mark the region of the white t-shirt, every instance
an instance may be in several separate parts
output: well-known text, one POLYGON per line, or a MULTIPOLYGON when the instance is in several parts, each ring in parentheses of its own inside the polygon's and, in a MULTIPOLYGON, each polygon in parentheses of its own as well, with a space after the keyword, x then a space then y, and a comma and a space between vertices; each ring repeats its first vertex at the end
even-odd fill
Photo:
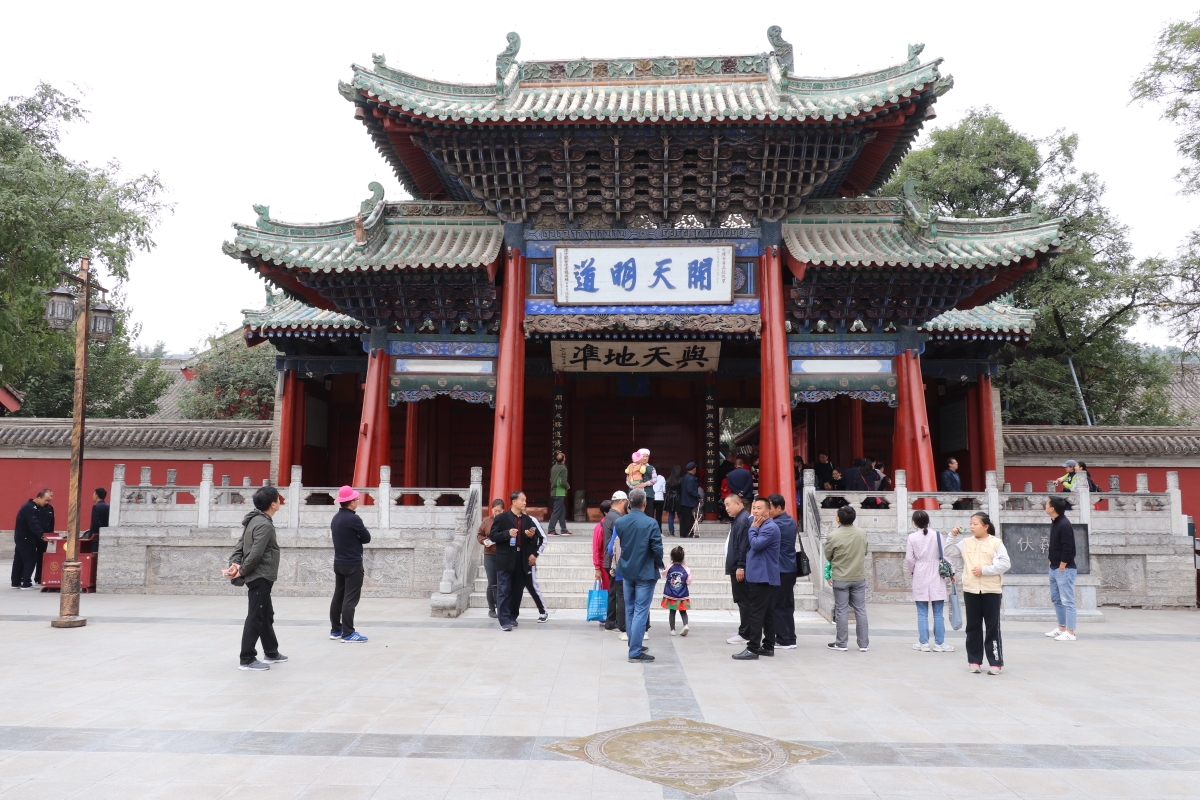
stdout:
POLYGON ((656 501, 662 501, 665 499, 666 479, 662 474, 658 474, 653 484, 654 497, 656 501))

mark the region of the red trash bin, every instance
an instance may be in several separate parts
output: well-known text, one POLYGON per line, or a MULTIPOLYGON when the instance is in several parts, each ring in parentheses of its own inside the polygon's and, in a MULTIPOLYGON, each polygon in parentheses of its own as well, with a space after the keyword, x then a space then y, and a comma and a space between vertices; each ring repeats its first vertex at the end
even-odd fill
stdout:
MULTIPOLYGON (((42 591, 61 589, 62 566, 65 560, 65 536, 61 534, 47 534, 42 537, 48 544, 47 551, 43 554, 42 573, 42 591)), ((81 547, 76 556, 81 563, 81 592, 95 592, 95 565, 97 554, 93 552, 83 552, 81 547)))

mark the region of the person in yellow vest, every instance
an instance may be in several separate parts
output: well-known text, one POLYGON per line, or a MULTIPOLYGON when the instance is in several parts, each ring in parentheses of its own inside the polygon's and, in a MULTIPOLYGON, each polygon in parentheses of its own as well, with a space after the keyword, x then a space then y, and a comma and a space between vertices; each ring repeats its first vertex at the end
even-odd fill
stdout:
POLYGON ((1061 485, 1064 492, 1069 492, 1074 491, 1075 481, 1078 476, 1078 463, 1074 460, 1067 460, 1063 466, 1067 471, 1064 475, 1057 479, 1055 482, 1061 485))
POLYGON ((1000 615, 1002 599, 1002 575, 1011 568, 1010 558, 987 513, 977 512, 970 517, 969 527, 970 537, 962 537, 964 530, 960 525, 952 530, 950 543, 945 549, 946 553, 957 548, 963 560, 962 578, 966 616, 966 650, 970 673, 980 673, 985 652, 989 666, 987 671, 989 675, 1000 675, 1003 667, 1000 615))

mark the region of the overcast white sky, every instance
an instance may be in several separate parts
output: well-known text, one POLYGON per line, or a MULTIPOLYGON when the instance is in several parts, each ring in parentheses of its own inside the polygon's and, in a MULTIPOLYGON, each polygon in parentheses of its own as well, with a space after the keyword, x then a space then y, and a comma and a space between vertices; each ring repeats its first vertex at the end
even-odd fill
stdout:
MULTIPOLYGON (((1150 58, 1154 41, 1165 22, 1195 16, 1195 3, 1142 0, 1134 4, 1079 2, 943 3, 856 2, 852 4, 691 2, 592 4, 558 2, 228 3, 15 3, 4 10, 4 47, 0 49, 0 96, 28 94, 39 80, 84 91, 91 122, 72 131, 64 147, 71 156, 99 163, 118 157, 128 172, 159 171, 177 208, 157 232, 158 248, 135 259, 127 292, 146 344, 162 339, 173 353, 195 346, 207 332, 240 324, 242 309, 262 306, 264 284, 219 249, 234 221, 251 222, 253 203, 269 204, 273 218, 300 222, 352 216, 372 180, 383 183, 391 200, 405 195, 336 87, 353 63, 370 64, 372 52, 386 53, 390 64, 427 77, 478 83, 489 81, 508 30, 521 33, 520 59, 758 53, 768 50, 766 27, 777 23, 796 48, 796 72, 808 76, 840 76, 903 62, 908 43, 926 42, 923 60, 941 56, 957 84, 938 104, 936 125, 953 124, 970 107, 990 104, 1021 131, 1041 138, 1061 127, 1080 134, 1079 163, 1107 181, 1109 206, 1130 226, 1138 255, 1171 254, 1196 223, 1200 202, 1177 195, 1175 133, 1153 107, 1128 106, 1129 84, 1150 58)), ((1139 329, 1140 339, 1166 344, 1165 332, 1139 329)))

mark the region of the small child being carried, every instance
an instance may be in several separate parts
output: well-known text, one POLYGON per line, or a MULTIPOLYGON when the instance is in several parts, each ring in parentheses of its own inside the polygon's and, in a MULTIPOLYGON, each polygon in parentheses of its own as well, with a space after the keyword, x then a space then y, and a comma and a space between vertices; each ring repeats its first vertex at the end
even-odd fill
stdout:
POLYGON ((682 546, 676 546, 670 553, 672 565, 663 571, 665 579, 664 592, 661 607, 669 610, 670 635, 677 635, 675 628, 676 612, 680 614, 683 626, 678 635, 684 636, 688 635, 688 611, 690 607, 689 586, 691 579, 691 571, 684 563, 685 554, 682 546))

